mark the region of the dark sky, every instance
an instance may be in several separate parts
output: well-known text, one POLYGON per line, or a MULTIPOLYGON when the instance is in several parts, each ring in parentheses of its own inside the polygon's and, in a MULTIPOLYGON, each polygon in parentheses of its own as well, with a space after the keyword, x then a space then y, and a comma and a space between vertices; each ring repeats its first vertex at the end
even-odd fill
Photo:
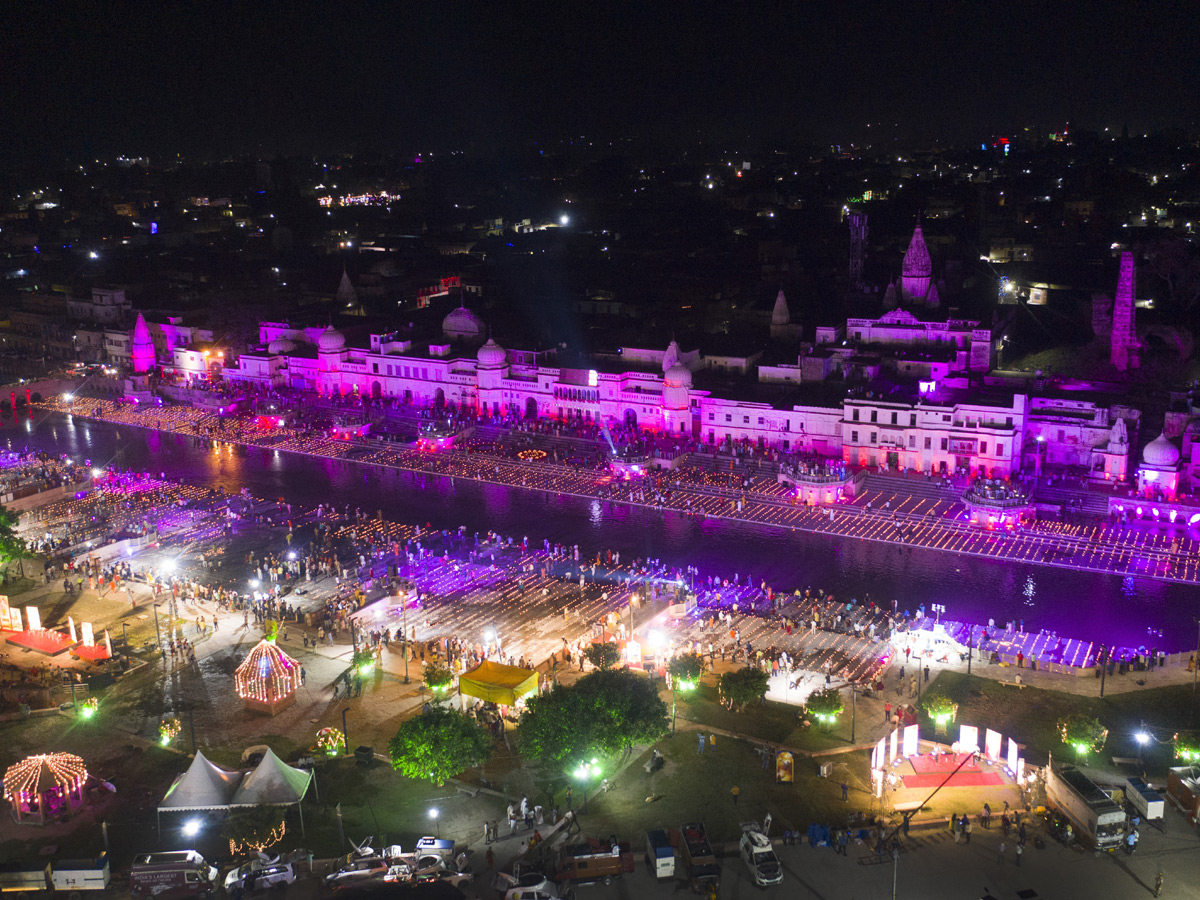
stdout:
POLYGON ((1068 120, 1078 127, 1193 127, 1197 118, 1197 8, 1193 2, 948 2, 632 3, 572 2, 541 4, 396 1, 391 3, 305 3, 9 4, 0 38, 0 120, 6 124, 1 152, 20 159, 86 154, 201 153, 449 146, 461 141, 481 146, 575 134, 667 138, 696 135, 746 148, 748 139, 850 142, 874 135, 924 143, 979 139, 1029 123, 1049 132, 1068 120))

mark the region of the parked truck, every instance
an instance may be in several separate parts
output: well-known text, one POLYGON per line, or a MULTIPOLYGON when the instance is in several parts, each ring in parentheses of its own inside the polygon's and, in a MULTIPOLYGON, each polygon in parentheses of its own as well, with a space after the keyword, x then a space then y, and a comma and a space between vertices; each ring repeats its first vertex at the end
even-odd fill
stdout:
POLYGON ((195 850, 142 854, 135 857, 130 874, 130 893, 134 898, 153 897, 157 900, 172 900, 176 898, 212 898, 215 892, 218 872, 195 850))
POLYGON ((648 870, 658 879, 673 878, 675 874, 675 852, 667 832, 661 829, 654 829, 646 832, 646 850, 645 859, 648 870))
POLYGON ((697 893, 704 891, 714 892, 719 887, 720 875, 720 868, 702 823, 689 823, 682 826, 679 833, 679 846, 681 866, 693 891, 697 893))
POLYGON ((632 851, 628 843, 622 843, 614 837, 608 839, 588 838, 585 843, 565 844, 560 850, 554 866, 554 881, 576 884, 600 881, 607 885, 615 878, 634 870, 634 860, 632 851))
POLYGON ((1056 770, 1048 765, 1046 772, 1047 797, 1051 806, 1063 814, 1072 824, 1081 840, 1099 850, 1116 849, 1122 842, 1126 828, 1126 814, 1123 807, 1078 769, 1069 765, 1056 770))
POLYGON ((105 890, 111 878, 107 853, 102 853, 98 858, 85 860, 63 860, 49 864, 44 862, 32 863, 11 862, 0 864, 0 892, 84 891, 105 890))

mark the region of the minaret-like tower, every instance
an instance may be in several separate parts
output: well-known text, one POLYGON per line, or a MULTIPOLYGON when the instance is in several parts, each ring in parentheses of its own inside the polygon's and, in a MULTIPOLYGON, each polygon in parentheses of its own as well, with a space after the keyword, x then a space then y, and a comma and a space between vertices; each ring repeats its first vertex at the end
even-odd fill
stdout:
POLYGON ((850 234, 849 279, 849 290, 854 293, 863 293, 865 289, 863 274, 866 245, 868 233, 867 214, 853 211, 849 214, 850 234))
POLYGON ((1111 337, 1111 362, 1121 373, 1140 366, 1140 345, 1137 338, 1135 321, 1136 271, 1132 252, 1122 252, 1117 288, 1113 306, 1111 337))
POLYGON ((919 218, 903 261, 900 289, 903 301, 907 303, 924 303, 932 281, 932 265, 931 258, 924 240, 919 218))

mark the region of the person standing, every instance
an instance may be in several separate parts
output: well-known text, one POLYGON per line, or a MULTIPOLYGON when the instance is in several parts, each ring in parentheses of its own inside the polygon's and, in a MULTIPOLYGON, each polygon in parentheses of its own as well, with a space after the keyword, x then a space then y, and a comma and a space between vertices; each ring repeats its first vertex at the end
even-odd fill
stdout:
POLYGON ((998 864, 1004 865, 1006 856, 1006 851, 1007 847, 1005 842, 1002 841, 999 846, 998 864))
POLYGON ((841 785, 841 789, 842 799, 844 803, 848 802, 848 784, 844 782, 841 785))
POLYGON ((698 754, 703 755, 705 751, 706 739, 706 735, 702 732, 698 734, 698 754))
POLYGON ((715 755, 716 749, 716 733, 711 733, 709 740, 709 745, 711 750, 715 755))
POLYGON ((1015 848, 1015 863, 1017 867, 1021 867, 1021 861, 1024 848, 1024 844, 1019 842, 1015 848))
POLYGON ((969 817, 964 816, 964 827, 965 841, 968 846, 971 842, 971 838, 973 829, 973 824, 969 817))
POLYGON ((991 812, 990 805, 985 802, 981 816, 981 820, 985 829, 990 829, 990 822, 991 812))
POLYGON ((885 703, 884 714, 884 719, 885 723, 890 723, 891 719, 892 706, 889 700, 888 702, 885 703))
POLYGON ((733 801, 734 806, 738 805, 740 793, 740 788, 736 785, 734 785, 731 790, 733 801))

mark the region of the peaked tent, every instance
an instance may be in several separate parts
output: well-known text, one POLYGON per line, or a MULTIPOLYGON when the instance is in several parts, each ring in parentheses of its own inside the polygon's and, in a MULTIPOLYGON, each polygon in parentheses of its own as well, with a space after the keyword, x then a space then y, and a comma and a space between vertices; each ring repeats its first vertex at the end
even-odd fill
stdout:
POLYGON ((512 706, 521 698, 538 690, 538 674, 535 670, 505 665, 485 660, 471 670, 461 675, 459 681, 459 695, 475 697, 491 703, 512 706))
POLYGON ((229 806, 288 805, 300 802, 306 794, 313 777, 312 773, 286 765, 272 750, 268 749, 257 767, 247 774, 230 802, 229 806))
POLYGON ((198 751, 187 771, 176 778, 158 806, 159 811, 214 810, 227 808, 238 789, 245 773, 225 770, 212 763, 198 751))

